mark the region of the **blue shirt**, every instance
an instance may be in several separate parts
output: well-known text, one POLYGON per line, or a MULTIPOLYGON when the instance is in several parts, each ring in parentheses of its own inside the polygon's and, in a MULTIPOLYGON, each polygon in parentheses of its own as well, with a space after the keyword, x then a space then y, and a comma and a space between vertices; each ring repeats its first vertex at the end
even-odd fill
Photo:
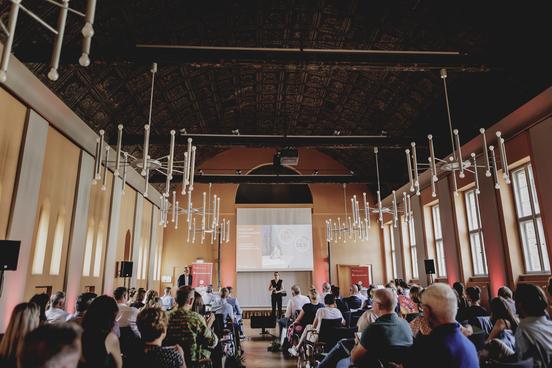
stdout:
POLYGON ((414 343, 412 358, 414 367, 424 368, 429 367, 464 368, 479 368, 479 362, 477 352, 473 343, 461 333, 459 324, 453 323, 442 325, 437 327, 427 336, 421 336, 416 339, 414 343))

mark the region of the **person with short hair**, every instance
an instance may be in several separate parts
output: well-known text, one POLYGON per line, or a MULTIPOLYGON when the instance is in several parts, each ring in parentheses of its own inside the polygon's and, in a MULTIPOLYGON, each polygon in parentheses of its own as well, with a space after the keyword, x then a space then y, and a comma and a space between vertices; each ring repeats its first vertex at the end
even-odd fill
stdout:
POLYGON ((325 282, 322 284, 322 288, 321 297, 323 298, 327 295, 331 293, 331 286, 329 282, 325 282))
POLYGON ((411 357, 412 361, 406 367, 424 368, 426 367, 469 368, 479 367, 479 362, 477 352, 473 343, 464 336, 456 319, 458 302, 457 295, 449 285, 442 283, 434 283, 425 289, 422 295, 422 306, 424 315, 431 329, 429 335, 415 340, 411 357))
POLYGON ((349 297, 345 299, 345 301, 352 312, 354 312, 362 309, 364 302, 367 299, 360 292, 358 288, 358 285, 354 284, 350 286, 350 295, 349 297))
POLYGON ((121 331, 121 336, 125 335, 127 330, 130 330, 135 336, 139 338, 140 334, 137 328, 136 323, 136 319, 139 311, 135 308, 127 305, 128 301, 128 290, 124 287, 117 287, 113 293, 114 299, 116 300, 119 310, 119 314, 117 320, 119 327, 121 331))
POLYGON ((503 286, 498 289, 498 296, 503 298, 514 315, 516 315, 517 311, 515 306, 515 302, 513 298, 513 294, 512 290, 508 287, 507 286, 503 286))
POLYGON ((162 347, 162 343, 166 336, 168 321, 167 313, 158 308, 146 308, 139 313, 137 319, 137 325, 142 337, 143 346, 143 354, 141 362, 143 366, 165 368, 180 368, 185 367, 184 362, 183 349, 178 345, 162 347))
POLYGON ((48 308, 45 313, 48 323, 58 323, 65 322, 70 313, 65 311, 65 292, 59 291, 55 293, 50 297, 50 303, 48 308))
POLYGON ((210 349, 214 348, 219 341, 211 328, 216 317, 212 313, 206 320, 199 314, 191 310, 194 300, 194 290, 189 286, 185 286, 177 289, 176 296, 177 308, 173 309, 169 314, 169 320, 167 330, 167 335, 164 344, 167 346, 178 344, 183 349, 185 361, 187 366, 192 366, 210 358, 210 349))
POLYGON ((97 296, 97 294, 90 292, 86 292, 79 295, 76 302, 76 306, 74 314, 69 314, 67 318, 67 322, 74 322, 80 325, 82 321, 84 315, 89 306, 92 302, 97 296))
POLYGON ((220 298, 214 306, 213 304, 212 310, 215 314, 219 314, 223 316, 223 320, 225 321, 229 319, 235 324, 235 318, 233 306, 228 303, 227 297, 229 296, 229 292, 227 288, 222 288, 220 292, 220 298))
POLYGON ((335 298, 337 307, 342 313, 343 314, 350 311, 350 309, 346 302, 341 298, 340 293, 340 289, 338 286, 332 285, 331 287, 331 291, 335 298))
POLYGON ((203 293, 202 297, 204 304, 211 305, 211 306, 217 303, 218 299, 218 297, 217 295, 213 293, 213 287, 212 285, 208 285, 206 289, 204 295, 203 293))
POLYGON ((164 295, 160 298, 161 304, 161 306, 164 311, 168 311, 172 309, 175 305, 175 301, 172 295, 171 291, 171 287, 165 287, 164 290, 164 295))
POLYGON ((51 367, 70 368, 77 368, 81 354, 81 337, 82 329, 76 324, 57 323, 55 324, 43 325, 28 333, 25 337, 24 343, 18 357, 18 368, 47 368, 51 367))
POLYGON ((541 288, 531 284, 518 284, 514 296, 516 307, 520 317, 520 321, 517 329, 515 333, 516 343, 516 353, 520 359, 527 359, 533 357, 535 366, 539 368, 552 367, 552 322, 547 317, 546 311, 547 307, 547 300, 541 288))
POLYGON ((96 368, 109 368, 113 367, 120 368, 123 366, 119 339, 113 331, 117 317, 119 313, 119 308, 114 298, 106 295, 102 295, 94 299, 88 308, 83 318, 82 323, 83 332, 82 337, 82 359, 84 363, 83 367, 96 368))
POLYGON ((184 269, 184 273, 180 275, 177 281, 177 284, 179 288, 185 286, 192 286, 193 278, 192 274, 191 273, 190 267, 186 266, 184 269))
POLYGON ((3 337, 0 342, 0 366, 5 367, 15 367, 17 363, 17 352, 21 350, 26 335, 30 332, 38 327, 40 323, 40 308, 34 303, 20 303, 14 307, 7 327, 3 337))

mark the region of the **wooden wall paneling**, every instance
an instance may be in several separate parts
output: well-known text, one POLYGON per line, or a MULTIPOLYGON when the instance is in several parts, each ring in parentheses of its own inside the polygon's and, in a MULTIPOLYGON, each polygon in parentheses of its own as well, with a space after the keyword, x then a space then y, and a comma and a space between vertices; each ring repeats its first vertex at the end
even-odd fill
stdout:
POLYGON ((39 198, 39 209, 36 213, 33 243, 33 251, 28 270, 28 279, 26 285, 25 299, 29 299, 35 292, 37 287, 46 286, 51 286, 53 291, 64 290, 64 279, 66 259, 73 213, 73 207, 78 171, 80 149, 53 128, 49 126, 39 198), (41 227, 39 221, 42 211, 48 211, 49 222, 43 227, 47 230, 47 234, 38 231, 41 227), (38 253, 37 245, 43 236, 46 236, 44 257, 42 262, 38 261, 38 253), (34 261, 37 256, 37 264, 42 263, 42 273, 33 272, 34 261), (59 257, 59 270, 55 269, 55 257, 59 257), (61 242, 61 250, 57 251, 57 242, 61 242))
POLYGON ((2 88, 0 88, 0 239, 6 239, 10 214, 12 207, 12 198, 15 187, 20 154, 27 113, 27 108, 2 88))
POLYGON ((28 230, 35 227, 35 217, 28 214, 35 213, 37 209, 44 161, 44 155, 48 134, 48 123, 41 117, 33 111, 29 111, 24 138, 18 176, 18 181, 14 192, 11 219, 7 233, 7 238, 21 240, 17 271, 5 272, 4 284, 11 287, 5 287, 0 300, 0 332, 3 332, 9 320, 13 307, 24 299, 26 285, 33 244, 33 232, 28 230))
POLYGON ((83 272, 83 261, 87 234, 89 215, 90 196, 94 166, 94 159, 84 151, 80 151, 79 168, 77 179, 77 187, 74 208, 74 212, 68 250, 67 261, 64 266, 66 270, 65 275, 66 309, 71 313, 75 311, 75 304, 77 297, 81 291, 81 279, 83 272))

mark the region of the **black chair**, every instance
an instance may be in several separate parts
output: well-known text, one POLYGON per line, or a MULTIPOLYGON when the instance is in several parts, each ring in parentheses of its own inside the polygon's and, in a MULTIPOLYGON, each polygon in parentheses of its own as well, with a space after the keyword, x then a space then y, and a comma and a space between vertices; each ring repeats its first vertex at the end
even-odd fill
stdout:
POLYGON ((477 351, 480 351, 484 348, 485 344, 486 336, 485 332, 481 330, 477 331, 479 332, 475 332, 467 338, 475 345, 477 351))
POLYGON ((336 329, 342 327, 342 320, 338 318, 339 319, 322 319, 319 330, 318 335, 318 339, 315 345, 321 347, 324 352, 327 352, 339 341, 335 339, 335 333, 336 329))
POLYGON ((534 362, 533 358, 529 358, 529 359, 521 361, 506 363, 498 362, 494 362, 488 363, 482 367, 489 368, 533 368, 534 366, 534 362))
POLYGON ((408 363, 410 360, 411 346, 392 346, 381 352, 379 358, 379 362, 383 367, 387 367, 390 363, 401 364, 408 363))
POLYGON ((344 319, 346 323, 345 326, 347 327, 351 327, 351 319, 352 313, 349 311, 342 313, 344 319))

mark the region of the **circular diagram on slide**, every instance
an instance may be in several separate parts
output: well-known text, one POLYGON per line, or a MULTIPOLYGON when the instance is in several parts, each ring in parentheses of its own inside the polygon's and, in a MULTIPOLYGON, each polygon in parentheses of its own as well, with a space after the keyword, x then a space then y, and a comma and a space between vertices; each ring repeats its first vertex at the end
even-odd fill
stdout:
POLYGON ((278 236, 279 240, 281 244, 290 244, 292 241, 294 237, 293 233, 292 232, 289 228, 284 228, 279 231, 278 236))
POLYGON ((305 253, 308 249, 309 248, 309 244, 308 240, 306 236, 299 236, 295 241, 295 247, 297 251, 301 253, 305 253))

